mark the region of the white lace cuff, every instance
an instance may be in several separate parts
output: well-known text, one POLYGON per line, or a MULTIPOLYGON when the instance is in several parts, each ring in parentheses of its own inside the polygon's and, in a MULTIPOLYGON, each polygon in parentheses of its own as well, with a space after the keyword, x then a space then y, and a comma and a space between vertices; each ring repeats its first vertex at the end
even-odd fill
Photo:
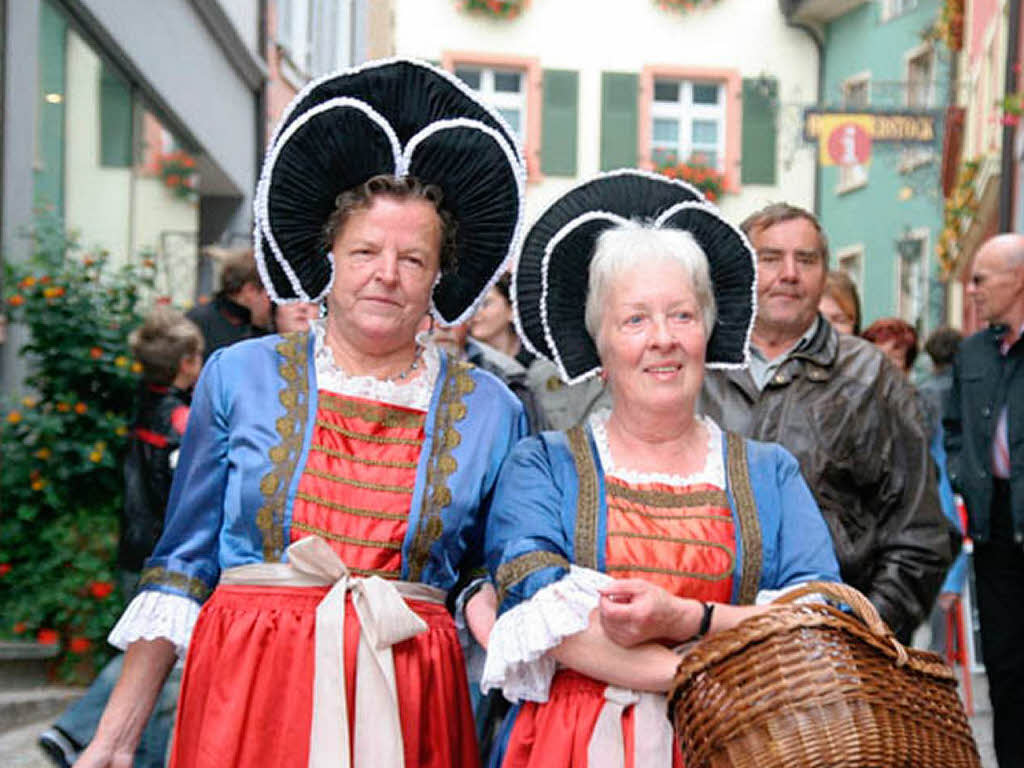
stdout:
POLYGON ((491 633, 481 687, 484 692, 499 687, 510 702, 523 700, 547 702, 551 681, 556 670, 556 661, 546 653, 564 639, 587 628, 590 614, 599 604, 599 590, 614 582, 609 575, 572 565, 569 573, 561 579, 539 590, 529 599, 509 610, 498 619, 491 633))
MULTIPOLYGON (((755 600, 755 605, 764 605, 772 603, 776 599, 793 590, 803 586, 803 582, 776 589, 770 589, 760 590, 757 594, 755 600)), ((823 596, 815 594, 811 594, 795 599, 795 604, 813 603, 823 603, 828 601, 823 596)))
POLYGON ((162 637, 173 642, 178 659, 184 659, 190 638, 200 610, 200 605, 195 601, 186 597, 153 590, 144 590, 134 597, 108 636, 108 642, 123 651, 131 643, 141 639, 150 640, 162 637))

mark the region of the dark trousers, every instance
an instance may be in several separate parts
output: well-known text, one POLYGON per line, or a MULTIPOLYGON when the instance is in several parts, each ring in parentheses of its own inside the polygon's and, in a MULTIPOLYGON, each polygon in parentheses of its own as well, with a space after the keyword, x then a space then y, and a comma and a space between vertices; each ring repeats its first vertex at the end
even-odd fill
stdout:
POLYGON ((1000 768, 1024 768, 1024 547, 1013 542, 1010 520, 1010 501, 1008 483, 996 480, 995 484, 991 520, 991 541, 975 545, 974 560, 983 657, 987 675, 994 718, 994 745, 1000 768))

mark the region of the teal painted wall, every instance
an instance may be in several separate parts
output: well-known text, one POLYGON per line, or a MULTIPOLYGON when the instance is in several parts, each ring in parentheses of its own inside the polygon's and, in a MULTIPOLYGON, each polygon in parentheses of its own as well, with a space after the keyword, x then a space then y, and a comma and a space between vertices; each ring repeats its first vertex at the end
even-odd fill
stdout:
MULTIPOLYGON (((913 145, 873 144, 866 185, 844 192, 839 192, 840 170, 836 165, 819 167, 821 221, 829 236, 833 262, 837 253, 850 246, 863 244, 862 307, 863 328, 880 317, 897 315, 898 254, 895 243, 909 230, 928 230, 927 255, 928 291, 919 329, 926 332, 941 323, 943 291, 936 281, 934 246, 941 227, 942 201, 939 177, 941 162, 941 121, 929 162, 907 172, 900 172, 905 150, 913 145)), ((826 25, 824 73, 824 107, 843 108, 843 81, 869 71, 871 80, 870 109, 906 109, 907 53, 923 45, 923 33, 932 25, 939 12, 940 0, 918 0, 916 8, 888 21, 881 21, 881 2, 867 2, 826 25)), ((940 44, 934 44, 933 108, 940 111, 947 101, 949 52, 940 44)))

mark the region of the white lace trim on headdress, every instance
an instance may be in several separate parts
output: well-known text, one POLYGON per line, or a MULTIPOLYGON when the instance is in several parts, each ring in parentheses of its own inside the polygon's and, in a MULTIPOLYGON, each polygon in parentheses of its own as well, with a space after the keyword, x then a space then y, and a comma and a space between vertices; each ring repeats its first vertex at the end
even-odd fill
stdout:
POLYGON ((409 380, 388 381, 369 376, 351 376, 338 366, 326 341, 326 319, 312 320, 315 343, 314 350, 317 382, 318 388, 334 393, 428 412, 435 384, 440 370, 440 354, 433 343, 422 337, 417 340, 424 346, 417 376, 409 380))
POLYGON ((600 597, 599 590, 613 583, 613 578, 600 572, 573 565, 563 578, 539 590, 529 599, 508 610, 496 622, 489 637, 487 655, 481 682, 481 690, 501 689, 505 698, 512 702, 523 700, 541 702, 547 701, 552 680, 558 663, 546 653, 567 638, 588 628, 590 613, 597 607, 600 597))
POLYGON ((126 650, 128 645, 138 640, 166 639, 173 643, 179 660, 185 658, 190 638, 200 611, 200 606, 195 600, 179 595, 152 590, 144 590, 134 597, 108 636, 108 643, 122 650, 126 650))
POLYGON ((607 430, 607 423, 611 413, 610 409, 604 408, 590 415, 589 422, 605 474, 631 484, 657 483, 680 487, 699 484, 706 484, 725 490, 725 473, 722 455, 723 445, 723 434, 717 424, 709 418, 698 416, 696 421, 703 426, 707 436, 707 453, 704 467, 697 472, 687 475, 647 472, 632 468, 617 466, 613 459, 609 445, 607 430))

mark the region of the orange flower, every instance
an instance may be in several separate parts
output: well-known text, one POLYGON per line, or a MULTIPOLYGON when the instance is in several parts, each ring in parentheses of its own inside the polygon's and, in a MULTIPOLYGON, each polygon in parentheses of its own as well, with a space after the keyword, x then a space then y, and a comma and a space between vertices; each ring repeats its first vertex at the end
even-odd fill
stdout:
POLYGON ((34 453, 34 456, 39 459, 44 461, 49 459, 52 455, 51 451, 48 447, 43 447, 34 453))
POLYGON ((0 577, 6 576, 10 572, 12 568, 11 563, 0 563, 0 577))
POLYGON ((129 362, 127 357, 120 355, 115 358, 114 362, 117 367, 123 367, 127 366, 129 362))
POLYGON ((81 415, 87 413, 88 407, 84 402, 79 402, 74 405, 74 410, 77 414, 81 415))
POLYGON ((22 305, 25 303, 25 299, 19 294, 16 294, 11 296, 8 300, 9 305, 13 307, 17 307, 22 305))
POLYGON ((123 425, 116 427, 115 433, 117 436, 122 437, 128 434, 128 428, 123 425))
POLYGON ((96 265, 96 259, 89 257, 85 257, 82 264, 86 267, 90 267, 96 265))
POLYGON ((111 582, 105 581, 94 581, 89 584, 88 589, 91 595, 97 599, 104 599, 110 595, 114 590, 114 586, 111 582))
POLYGON ((95 450, 89 454, 89 459, 94 463, 99 463, 102 459, 103 455, 102 452, 98 450, 95 450))
POLYGON ((89 651, 92 645, 91 641, 87 638, 76 636, 70 639, 69 648, 70 651, 77 654, 83 654, 89 651))
POLYGON ((44 297, 50 299, 59 297, 64 295, 65 291, 65 288, 61 286, 51 286, 44 289, 43 293, 44 297))
POLYGON ((153 259, 146 258, 142 260, 142 265, 147 268, 154 268, 156 265, 153 259))
POLYGON ((44 479, 38 478, 33 480, 30 487, 34 491, 40 491, 45 487, 46 483, 44 479))
POLYGON ((65 413, 69 412, 71 409, 71 404, 64 402, 57 402, 56 409, 58 412, 65 413))
POLYGON ((59 643, 59 634, 55 629, 47 628, 42 628, 37 633, 36 639, 38 643, 46 645, 53 645, 59 643))
POLYGON ((39 283, 43 285, 49 284, 51 281, 51 277, 47 275, 45 275, 40 278, 39 279, 39 283))
POLYGON ((34 398, 26 396, 22 400, 22 405, 26 408, 34 408, 38 402, 34 398))
POLYGON ((15 634, 21 634, 25 632, 27 628, 27 624, 23 621, 19 621, 13 625, 12 629, 15 634))
POLYGON ((92 347, 89 351, 90 356, 95 360, 100 359, 103 355, 103 349, 99 347, 92 347))
POLYGON ((17 424, 22 420, 22 416, 20 412, 15 410, 10 412, 7 417, 7 421, 12 424, 17 424))
POLYGON ((32 276, 27 276, 19 283, 19 287, 24 288, 29 288, 33 287, 36 283, 36 278, 32 276))
POLYGON ((137 361, 132 363, 131 367, 131 371, 137 374, 142 372, 143 368, 141 364, 137 361))

